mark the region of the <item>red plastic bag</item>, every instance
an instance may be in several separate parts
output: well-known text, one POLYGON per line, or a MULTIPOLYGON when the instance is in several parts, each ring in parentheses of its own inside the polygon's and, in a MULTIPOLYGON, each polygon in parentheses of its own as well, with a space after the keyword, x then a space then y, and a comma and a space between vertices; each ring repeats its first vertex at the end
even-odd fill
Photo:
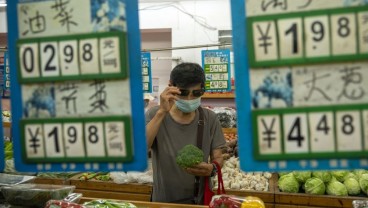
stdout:
MULTIPOLYGON (((212 197, 216 194, 211 190, 210 186, 210 182, 209 184, 210 177, 205 177, 205 181, 204 196, 204 205, 209 205, 212 199, 212 197)), ((226 194, 226 192, 224 186, 222 177, 221 166, 215 161, 212 162, 216 165, 217 170, 218 182, 217 195, 226 194)))

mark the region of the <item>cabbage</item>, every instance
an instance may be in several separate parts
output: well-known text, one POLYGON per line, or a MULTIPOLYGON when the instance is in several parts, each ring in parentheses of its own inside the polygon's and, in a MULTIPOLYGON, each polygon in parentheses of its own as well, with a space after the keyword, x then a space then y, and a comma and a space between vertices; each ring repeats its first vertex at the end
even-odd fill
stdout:
POLYGON ((352 178, 358 181, 359 181, 359 180, 358 176, 351 172, 349 173, 344 177, 344 181, 345 181, 350 178, 352 178))
POLYGON ((282 175, 286 175, 292 172, 283 171, 282 172, 278 172, 279 177, 284 176, 282 175))
POLYGON ((326 191, 328 195, 343 196, 348 196, 348 192, 347 189, 343 183, 339 182, 336 178, 332 178, 330 182, 327 185, 326 191))
POLYGON ((349 195, 357 195, 361 193, 359 192, 361 192, 359 183, 356 179, 352 178, 349 178, 344 181, 344 184, 347 189, 349 195))
POLYGON ((321 179, 315 177, 307 179, 304 185, 305 189, 305 192, 309 194, 323 195, 325 192, 325 190, 326 188, 324 183, 321 179))
POLYGON ((298 193, 299 191, 299 183, 295 177, 294 177, 293 173, 289 173, 289 174, 281 176, 279 179, 278 184, 279 188, 282 192, 293 193, 298 193))
POLYGON ((332 176, 336 178, 339 182, 344 182, 344 180, 345 176, 350 172, 348 171, 336 170, 338 171, 333 171, 331 172, 332 176))
POLYGON ((362 174, 359 180, 359 184, 362 191, 366 194, 368 194, 368 174, 362 174))
POLYGON ((326 183, 330 182, 332 177, 330 173, 326 171, 314 171, 316 172, 312 172, 312 177, 316 177, 320 179, 325 183, 326 183))
POLYGON ((368 171, 363 169, 357 169, 352 172, 359 178, 362 178, 360 177, 364 174, 368 174, 368 171))
POLYGON ((295 178, 299 181, 297 182, 304 183, 308 180, 307 179, 311 178, 311 172, 309 171, 294 171, 293 173, 295 177, 295 178))

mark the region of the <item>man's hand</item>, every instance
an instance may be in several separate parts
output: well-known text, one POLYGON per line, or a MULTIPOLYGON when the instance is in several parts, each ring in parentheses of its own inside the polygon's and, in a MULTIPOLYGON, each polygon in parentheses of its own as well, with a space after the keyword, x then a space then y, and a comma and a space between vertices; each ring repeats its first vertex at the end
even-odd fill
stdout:
POLYGON ((161 93, 160 98, 160 110, 165 112, 169 112, 177 99, 177 95, 180 95, 180 90, 176 87, 168 86, 170 87, 166 87, 164 91, 161 93))
POLYGON ((213 169, 213 165, 208 163, 203 162, 199 163, 199 164, 189 168, 186 168, 185 171, 190 174, 197 176, 210 176, 213 169))

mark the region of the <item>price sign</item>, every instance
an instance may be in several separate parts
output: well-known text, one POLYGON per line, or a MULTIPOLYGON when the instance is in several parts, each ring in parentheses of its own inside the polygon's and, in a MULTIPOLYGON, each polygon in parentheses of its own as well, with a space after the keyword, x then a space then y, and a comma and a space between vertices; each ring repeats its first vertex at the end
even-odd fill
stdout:
POLYGON ((8 52, 4 52, 4 63, 3 80, 3 87, 2 94, 4 98, 9 98, 10 96, 10 72, 9 61, 8 52))
POLYGON ((143 78, 143 91, 146 93, 152 93, 152 77, 151 60, 151 54, 148 52, 143 52, 141 55, 142 74, 143 78))
POLYGON ((248 42, 251 67, 260 67, 279 66, 287 64, 305 64, 327 62, 362 60, 368 55, 367 48, 366 34, 367 22, 365 21, 367 14, 367 7, 338 8, 323 10, 314 10, 306 12, 293 12, 285 14, 254 16, 247 19, 248 28, 250 32, 248 42))
POLYGON ((222 92, 231 91, 231 81, 230 58, 230 50, 203 50, 202 53, 202 65, 204 70, 205 76, 205 90, 208 92, 222 92))
POLYGON ((133 99, 133 95, 142 93, 142 75, 139 71, 140 65, 136 58, 140 52, 138 34, 139 36, 137 1, 115 0, 104 2, 97 2, 93 0, 72 0, 61 3, 53 0, 38 0, 24 1, 16 0, 8 3, 9 46, 11 72, 12 82, 12 133, 14 146, 20 147, 14 150, 15 168, 19 171, 35 172, 52 171, 110 171, 117 170, 124 171, 133 170, 142 171, 147 168, 146 145, 144 126, 144 110, 137 106, 143 106, 143 100, 133 99), (101 13, 107 7, 116 9, 101 13))
POLYGON ((236 100, 237 110, 240 166, 245 171, 267 171, 349 169, 368 168, 368 89, 368 77, 366 57, 367 57, 368 5, 351 5, 347 2, 290 0, 275 3, 275 1, 235 0, 232 4, 233 45, 236 71, 236 100))

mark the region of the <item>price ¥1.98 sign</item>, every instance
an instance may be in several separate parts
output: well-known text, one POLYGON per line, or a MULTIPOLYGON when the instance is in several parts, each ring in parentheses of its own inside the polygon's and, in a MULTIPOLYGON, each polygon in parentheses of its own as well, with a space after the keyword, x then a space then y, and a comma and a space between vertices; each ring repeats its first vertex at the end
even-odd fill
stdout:
POLYGON ((366 7, 356 7, 354 8, 343 8, 293 13, 274 15, 252 17, 248 18, 248 29, 249 33, 248 44, 250 51, 250 67, 278 66, 292 64, 305 64, 327 62, 359 60, 365 60, 368 54, 368 44, 366 40, 368 25, 365 20, 368 14, 366 7))

